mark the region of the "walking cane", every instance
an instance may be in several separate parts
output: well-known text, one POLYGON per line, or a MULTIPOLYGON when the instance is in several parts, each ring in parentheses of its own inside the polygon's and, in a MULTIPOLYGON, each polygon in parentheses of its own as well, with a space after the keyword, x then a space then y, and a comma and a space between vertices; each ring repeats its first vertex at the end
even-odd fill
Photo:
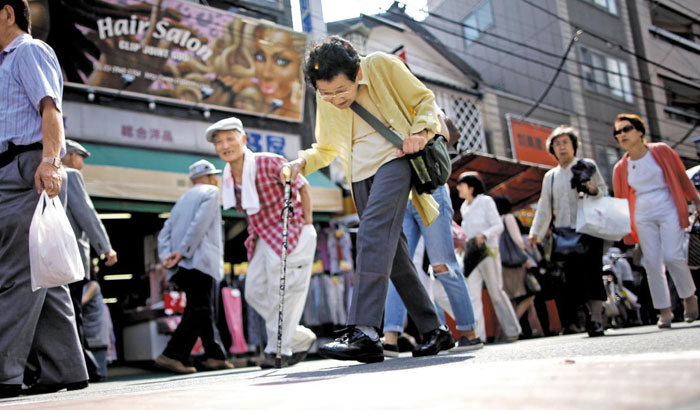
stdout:
POLYGON ((291 171, 289 167, 283 166, 283 174, 285 179, 284 198, 284 204, 282 212, 283 227, 282 236, 281 271, 280 277, 279 300, 278 328, 277 341, 277 348, 274 367, 278 369, 282 368, 282 339, 283 317, 283 313, 285 289, 287 257, 288 235, 289 219, 293 212, 291 197, 291 171))

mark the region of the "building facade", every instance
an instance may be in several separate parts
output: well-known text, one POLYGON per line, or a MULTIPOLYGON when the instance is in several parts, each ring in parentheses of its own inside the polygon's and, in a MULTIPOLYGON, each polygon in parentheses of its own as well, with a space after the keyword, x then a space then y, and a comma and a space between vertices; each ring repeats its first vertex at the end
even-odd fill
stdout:
MULTIPOLYGON (((596 160, 607 182, 611 183, 612 167, 622 154, 612 135, 613 120, 617 114, 625 112, 637 113, 647 119, 650 107, 659 108, 660 104, 644 94, 643 86, 648 82, 640 76, 639 58, 635 48, 634 24, 639 12, 624 0, 476 0, 470 1, 436 0, 428 2, 430 14, 425 23, 428 29, 483 74, 485 93, 490 102, 486 117, 486 130, 502 141, 503 151, 497 152, 520 159, 517 151, 522 151, 518 137, 519 132, 508 125, 508 117, 551 127, 561 124, 571 124, 579 130, 583 140, 582 154, 596 160)), ((651 139, 662 139, 660 133, 650 129, 651 139)))

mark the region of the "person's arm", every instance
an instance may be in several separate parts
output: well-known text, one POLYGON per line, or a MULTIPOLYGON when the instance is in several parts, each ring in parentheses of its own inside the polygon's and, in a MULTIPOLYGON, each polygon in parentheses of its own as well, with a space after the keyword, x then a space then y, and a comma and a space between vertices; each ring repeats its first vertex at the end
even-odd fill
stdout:
POLYGON ((157 237, 158 251, 158 257, 163 263, 166 268, 170 268, 167 266, 165 266, 168 259, 172 252, 172 247, 171 240, 172 228, 171 218, 168 218, 165 222, 157 237))
POLYGON ((543 179, 540 197, 536 207, 535 215, 530 230, 528 240, 528 245, 532 248, 536 248, 537 240, 543 238, 551 221, 552 215, 551 190, 551 182, 554 177, 554 172, 549 172, 543 179))
MULTIPOLYGON (((42 119, 42 158, 55 158, 60 157, 61 149, 63 143, 64 135, 62 116, 51 97, 44 97, 41 101, 40 108, 42 119)), ((37 168, 34 179, 37 192, 40 193, 45 189, 49 197, 52 198, 58 195, 62 184, 60 171, 54 165, 42 161, 37 168)))
MULTIPOLYGON (((42 158, 60 158, 64 140, 64 131, 61 111, 62 83, 62 73, 55 54, 48 46, 44 46, 29 42, 16 50, 18 63, 21 68, 17 73, 18 78, 33 106, 41 117, 42 131, 42 158)), ((57 168, 48 162, 41 162, 37 168, 34 178, 36 190, 40 193, 45 190, 51 199, 59 194, 62 182, 61 174, 57 168)))
POLYGON ((508 233, 516 244, 519 247, 523 250, 525 250, 525 244, 522 238, 519 227, 514 215, 509 213, 504 216, 504 222, 508 233))
POLYGON ((594 161, 588 160, 590 162, 595 166, 596 170, 593 174, 587 186, 589 190, 590 194, 589 196, 596 199, 603 197, 607 194, 607 186, 600 173, 597 165, 594 161))
POLYGON ((83 294, 81 300, 81 305, 85 305, 87 303, 95 297, 97 293, 98 286, 97 282, 93 281, 88 281, 90 282, 87 282, 83 289, 83 294))
POLYGON ((312 206, 312 202, 308 184, 304 184, 299 191, 301 202, 304 220, 304 224, 313 224, 312 206))
POLYGON ((484 208, 485 216, 489 227, 480 234, 484 236, 484 241, 492 237, 497 237, 503 232, 504 228, 501 219, 494 201, 490 197, 486 197, 482 199, 481 204, 484 208))
POLYGON ((692 201, 695 206, 696 210, 700 211, 700 198, 696 189, 692 182, 685 171, 685 167, 680 157, 677 152, 664 143, 662 146, 666 152, 666 156, 670 159, 670 164, 669 164, 675 173, 681 185, 681 188, 687 200, 692 201))
POLYGON ((322 100, 317 94, 317 106, 315 130, 315 138, 317 142, 312 144, 311 148, 304 150, 298 152, 298 158, 288 163, 291 171, 291 178, 295 179, 298 174, 308 175, 319 169, 326 167, 338 156, 338 152, 329 137, 330 133, 326 130, 329 125, 327 120, 329 116, 337 117, 339 113, 334 113, 330 110, 334 108, 331 104, 322 100))
POLYGON ((112 249, 108 235, 105 228, 100 219, 86 190, 82 174, 76 170, 70 170, 68 173, 67 190, 68 188, 67 204, 79 228, 86 233, 91 245, 100 256, 105 255, 108 259, 106 263, 108 267, 112 265, 117 261, 116 253, 112 249))
POLYGON ((428 141, 441 131, 436 110, 434 93, 411 73, 403 62, 394 56, 384 55, 377 55, 373 57, 379 61, 374 62, 373 69, 377 69, 387 73, 386 77, 392 82, 392 86, 405 106, 412 110, 412 119, 409 134, 403 141, 403 146, 398 155, 415 153, 423 149, 428 141))

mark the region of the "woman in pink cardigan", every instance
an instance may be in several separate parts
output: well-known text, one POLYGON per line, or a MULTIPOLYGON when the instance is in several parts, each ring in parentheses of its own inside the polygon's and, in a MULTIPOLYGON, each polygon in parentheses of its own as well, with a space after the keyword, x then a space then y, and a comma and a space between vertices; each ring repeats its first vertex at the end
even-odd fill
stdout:
POLYGON ((657 324, 658 328, 671 328, 672 315, 669 289, 664 267, 668 269, 679 295, 684 301, 684 320, 689 323, 698 318, 698 305, 695 286, 683 253, 684 230, 689 224, 687 200, 691 200, 700 211, 700 198, 694 186, 685 173, 685 168, 678 154, 665 143, 647 143, 645 137, 645 123, 639 116, 632 114, 619 114, 614 123, 614 135, 618 143, 626 152, 614 168, 613 183, 615 195, 629 200, 633 232, 624 239, 627 244, 639 243, 642 250, 653 304, 660 312, 657 324))

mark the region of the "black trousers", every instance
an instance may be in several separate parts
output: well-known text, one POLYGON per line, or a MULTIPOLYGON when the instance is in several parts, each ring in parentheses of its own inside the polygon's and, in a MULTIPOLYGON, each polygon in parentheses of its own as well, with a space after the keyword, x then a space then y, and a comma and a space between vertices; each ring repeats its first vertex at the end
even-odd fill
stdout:
POLYGON ((560 314, 563 326, 568 326, 577 322, 577 310, 589 300, 596 300, 605 301, 607 296, 602 279, 602 268, 603 240, 598 238, 583 234, 583 239, 586 244, 588 249, 588 253, 584 255, 570 255, 564 263, 563 269, 565 274, 564 292, 566 296, 562 302, 565 306, 563 310, 560 314))
POLYGON ((198 337, 201 338, 205 352, 206 357, 221 360, 226 359, 226 354, 216 323, 215 306, 217 290, 217 284, 212 277, 197 270, 180 269, 171 279, 181 291, 185 292, 187 301, 181 321, 163 352, 163 356, 180 361, 185 364, 189 363, 190 355, 198 337))

